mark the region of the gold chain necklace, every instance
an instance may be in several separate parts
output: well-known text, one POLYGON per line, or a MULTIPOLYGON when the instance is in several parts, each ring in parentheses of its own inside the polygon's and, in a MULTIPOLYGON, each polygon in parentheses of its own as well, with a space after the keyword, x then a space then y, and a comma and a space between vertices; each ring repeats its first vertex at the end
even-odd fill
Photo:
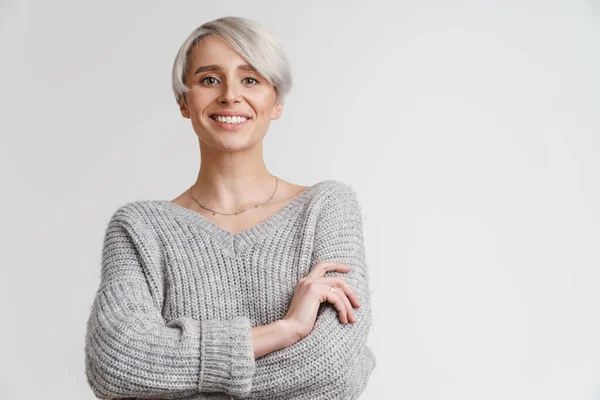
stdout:
POLYGON ((194 197, 192 189, 195 187, 195 184, 190 187, 190 194, 193 200, 202 208, 212 212, 214 217, 215 213, 217 213, 221 215, 237 215, 251 208, 256 208, 260 205, 263 205, 268 203, 274 196, 276 192, 278 185, 278 179, 275 175, 276 181, 275 189, 274 191, 270 198, 264 203, 256 204, 258 205, 251 206, 241 211, 236 212, 231 214, 223 213, 210 209, 206 207, 199 203, 195 197, 194 197))

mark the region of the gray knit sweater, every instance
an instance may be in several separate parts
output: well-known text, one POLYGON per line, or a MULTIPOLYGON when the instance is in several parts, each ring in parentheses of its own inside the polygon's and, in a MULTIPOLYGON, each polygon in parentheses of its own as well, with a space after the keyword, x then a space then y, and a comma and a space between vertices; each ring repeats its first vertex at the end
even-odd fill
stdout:
POLYGON ((99 285, 91 309, 85 337, 85 370, 88 383, 97 398, 170 399, 357 399, 365 387, 377 360, 366 342, 371 325, 371 306, 368 272, 365 260, 361 208, 354 188, 340 180, 324 180, 308 188, 273 215, 246 231, 232 234, 191 210, 166 200, 149 200, 130 202, 118 208, 111 218, 104 237, 99 285), (332 303, 322 303, 312 332, 297 343, 254 359, 251 327, 269 324, 284 317, 300 279, 320 260, 338 261, 352 268, 349 273, 329 272, 325 275, 340 275, 357 293, 362 306, 354 309, 358 322, 342 324, 332 303))

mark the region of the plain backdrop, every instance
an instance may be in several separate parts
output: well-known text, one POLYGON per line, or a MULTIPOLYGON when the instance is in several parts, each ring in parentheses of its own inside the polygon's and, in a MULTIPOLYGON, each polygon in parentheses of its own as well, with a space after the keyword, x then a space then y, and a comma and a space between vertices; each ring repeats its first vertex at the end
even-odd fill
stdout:
POLYGON ((369 340, 378 362, 361 399, 461 400, 600 399, 600 5, 591 1, 346 1, 72 1, 0 1, 0 148, 2 183, 0 310, 0 399, 94 399, 84 377, 84 343, 85 325, 99 280, 102 239, 110 215, 128 201, 174 198, 194 183, 199 165, 198 142, 189 120, 182 118, 171 92, 171 64, 183 40, 200 24, 225 15, 249 17, 263 24, 278 37, 291 63, 294 82, 281 119, 273 122, 265 140, 265 159, 270 172, 296 184, 309 185, 324 179, 338 179, 352 184, 362 204, 367 260, 371 278, 374 321, 369 340))

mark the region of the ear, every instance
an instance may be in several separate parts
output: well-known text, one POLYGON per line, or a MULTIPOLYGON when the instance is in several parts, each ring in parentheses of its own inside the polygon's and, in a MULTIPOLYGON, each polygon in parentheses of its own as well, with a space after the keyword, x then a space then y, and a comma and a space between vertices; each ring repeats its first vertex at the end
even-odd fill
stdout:
POLYGON ((282 113, 283 108, 283 104, 275 104, 271 113, 271 119, 274 120, 279 119, 282 113))
POLYGON ((179 106, 180 104, 180 109, 182 116, 189 119, 190 117, 191 119, 190 113, 187 107, 187 103, 185 99, 185 97, 183 97, 180 101, 179 106))

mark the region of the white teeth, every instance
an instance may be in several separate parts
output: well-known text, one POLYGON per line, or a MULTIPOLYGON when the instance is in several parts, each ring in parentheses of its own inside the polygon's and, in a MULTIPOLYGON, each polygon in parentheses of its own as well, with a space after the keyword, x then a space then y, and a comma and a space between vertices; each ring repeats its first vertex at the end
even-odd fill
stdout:
POLYGON ((214 119, 220 122, 234 124, 238 124, 244 122, 247 118, 240 116, 220 116, 216 115, 214 119))

